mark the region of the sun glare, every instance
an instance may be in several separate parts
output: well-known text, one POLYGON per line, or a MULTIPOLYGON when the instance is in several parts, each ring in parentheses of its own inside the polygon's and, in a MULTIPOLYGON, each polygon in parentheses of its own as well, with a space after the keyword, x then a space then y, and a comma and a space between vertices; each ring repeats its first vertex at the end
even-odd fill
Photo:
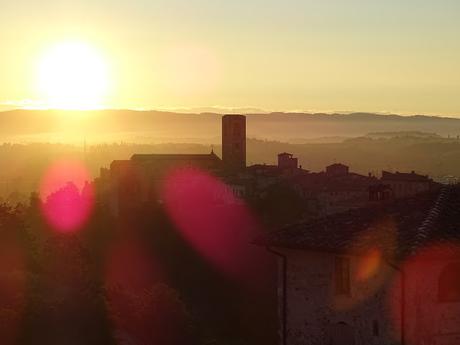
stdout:
POLYGON ((66 42, 55 46, 46 52, 40 61, 38 73, 38 85, 39 91, 45 102, 50 108, 75 109, 92 109, 102 107, 109 88, 108 73, 107 63, 96 49, 84 43, 78 42, 66 42))

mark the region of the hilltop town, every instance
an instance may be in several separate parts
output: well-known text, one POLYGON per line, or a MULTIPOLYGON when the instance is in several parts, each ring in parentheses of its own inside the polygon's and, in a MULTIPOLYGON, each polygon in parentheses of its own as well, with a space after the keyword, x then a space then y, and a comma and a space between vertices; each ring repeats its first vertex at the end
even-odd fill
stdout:
MULTIPOLYGON (((93 178, 86 168, 86 148, 81 160, 59 161, 45 172, 40 191, 31 194, 28 202, 14 203, 12 199, 0 207, 0 229, 6 246, 18 251, 4 251, 17 276, 7 294, 17 313, 4 313, 13 335, 20 331, 25 342, 38 338, 60 343, 68 332, 74 332, 77 343, 112 344, 240 344, 319 345, 456 344, 459 338, 460 300, 458 230, 460 191, 454 176, 436 180, 415 170, 355 172, 346 160, 332 160, 320 170, 312 171, 292 152, 280 151, 273 158, 274 164, 247 163, 247 117, 233 114, 222 116, 221 150, 198 151, 149 153, 149 146, 125 159, 117 156, 93 178), (23 304, 30 308, 27 318, 21 321, 23 304), (66 318, 59 317, 59 310, 65 310, 66 318), (28 253, 25 261, 18 253, 28 253), (57 326, 66 332, 54 332, 57 326), (25 286, 32 292, 27 296, 25 286)), ((407 133, 412 141, 419 133, 407 133)))
MULTIPOLYGON (((458 216, 457 205, 460 195, 457 187, 434 182, 429 176, 418 174, 414 171, 404 172, 381 171, 380 176, 355 174, 346 164, 338 162, 330 164, 321 172, 311 172, 301 166, 292 153, 279 152, 276 165, 258 164, 246 166, 246 127, 245 116, 227 115, 222 117, 222 159, 212 151, 207 154, 135 154, 128 160, 116 160, 94 181, 102 203, 107 204, 114 218, 126 219, 142 210, 171 203, 163 185, 170 185, 170 176, 182 171, 181 179, 172 181, 180 199, 202 200, 188 193, 205 193, 209 198, 206 205, 195 205, 175 199, 173 216, 177 212, 188 217, 197 212, 204 217, 223 209, 233 210, 234 205, 248 205, 256 211, 266 229, 252 238, 239 236, 241 230, 213 219, 211 229, 224 247, 230 233, 238 238, 244 248, 248 242, 266 249, 266 254, 279 261, 277 279, 271 281, 271 289, 278 291, 277 304, 278 344, 391 344, 396 342, 418 344, 435 339, 457 339, 456 326, 441 326, 444 319, 457 320, 460 315, 454 304, 460 299, 460 284, 453 281, 460 271, 455 261, 458 250, 452 243, 458 239, 455 223, 458 216), (417 331, 421 324, 440 324, 421 335, 417 331), (210 186, 202 176, 211 176, 221 183, 210 186), (424 256, 438 256, 438 261, 432 262, 424 256), (422 269, 425 275, 423 285, 420 280, 422 269), (186 208, 183 214, 176 208, 186 208), (449 243, 448 250, 441 243, 449 243), (414 262, 406 263, 414 257, 414 262)), ((195 224, 187 235, 194 239, 203 229, 195 224)), ((235 223, 247 230, 248 225, 235 223)), ((227 255, 239 255, 230 251, 227 255)))

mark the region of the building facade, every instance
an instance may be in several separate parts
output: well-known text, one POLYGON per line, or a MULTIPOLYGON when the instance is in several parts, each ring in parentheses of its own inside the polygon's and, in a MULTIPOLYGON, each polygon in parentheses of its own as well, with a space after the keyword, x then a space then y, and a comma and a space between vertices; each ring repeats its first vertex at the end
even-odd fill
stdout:
POLYGON ((426 193, 415 198, 394 200, 393 202, 332 216, 312 222, 292 225, 267 235, 257 241, 279 258, 278 288, 280 324, 280 344, 287 345, 394 345, 398 344, 415 345, 451 345, 460 344, 460 252, 458 226, 460 215, 460 189, 456 187, 435 192, 426 193))
MULTIPOLYGON (((105 196, 114 214, 117 215, 124 211, 129 211, 149 202, 161 201, 161 189, 165 181, 171 173, 180 169, 196 169, 214 176, 223 178, 239 172, 246 167, 246 126, 245 115, 224 115, 222 119, 222 160, 213 151, 208 154, 135 154, 128 160, 116 160, 111 163, 109 170, 103 169, 97 183, 104 189, 105 196)), ((237 196, 245 195, 246 189, 244 185, 238 184, 231 184, 229 188, 237 196)))
POLYGON ((382 171, 382 175, 381 179, 382 183, 387 184, 392 189, 393 193, 396 198, 401 198, 413 196, 417 194, 429 191, 433 183, 433 181, 427 176, 418 174, 413 171, 409 173, 396 172, 394 173, 386 171, 382 171))

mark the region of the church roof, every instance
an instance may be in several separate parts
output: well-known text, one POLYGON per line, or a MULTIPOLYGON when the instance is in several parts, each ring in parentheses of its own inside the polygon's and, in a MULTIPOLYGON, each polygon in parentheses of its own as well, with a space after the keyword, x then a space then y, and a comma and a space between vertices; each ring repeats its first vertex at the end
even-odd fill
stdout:
POLYGON ((136 154, 132 155, 131 160, 134 161, 143 161, 166 160, 219 160, 220 162, 220 158, 213 152, 207 154, 136 154))

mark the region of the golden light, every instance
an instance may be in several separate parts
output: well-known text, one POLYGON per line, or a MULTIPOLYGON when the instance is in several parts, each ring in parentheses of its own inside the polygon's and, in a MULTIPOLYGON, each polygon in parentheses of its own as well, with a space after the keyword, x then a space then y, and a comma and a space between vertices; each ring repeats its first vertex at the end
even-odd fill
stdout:
POLYGON ((219 81, 221 69, 217 56, 214 52, 206 47, 195 46, 189 45, 173 47, 166 51, 161 62, 164 67, 160 74, 166 88, 173 92, 178 96, 187 96, 201 94, 205 94, 215 89, 219 81))
POLYGON ((92 47, 82 42, 66 42, 55 46, 45 53, 40 61, 38 69, 38 86, 40 94, 44 98, 44 102, 50 108, 73 109, 90 109, 99 108, 103 106, 104 99, 107 95, 109 87, 108 65, 100 53, 92 47))

